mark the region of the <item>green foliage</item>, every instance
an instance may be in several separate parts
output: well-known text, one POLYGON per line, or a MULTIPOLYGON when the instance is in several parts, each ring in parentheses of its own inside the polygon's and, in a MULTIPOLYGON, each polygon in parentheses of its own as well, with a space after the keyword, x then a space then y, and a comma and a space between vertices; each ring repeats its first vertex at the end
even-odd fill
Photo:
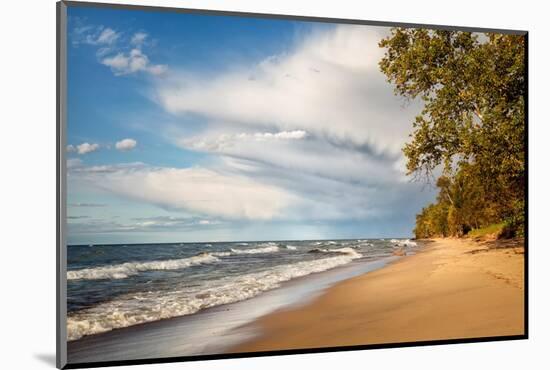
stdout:
POLYGON ((501 217, 497 206, 489 201, 484 186, 472 171, 473 167, 465 164, 452 177, 442 176, 438 179, 437 184, 439 191, 436 202, 423 209, 421 213, 417 215, 415 233, 417 238, 456 236, 463 236, 473 229, 478 229, 484 226, 500 221, 501 217))
POLYGON ((468 236, 473 237, 480 237, 488 235, 498 235, 502 234, 506 224, 503 221, 502 223, 492 224, 488 226, 478 229, 471 230, 468 234, 468 236))
POLYGON ((429 179, 436 168, 442 168, 443 175, 438 182, 440 193, 436 203, 423 209, 417 218, 416 234, 426 236, 464 235, 470 229, 505 220, 510 228, 522 233, 524 210, 525 159, 524 154, 525 125, 524 118, 525 71, 524 58, 524 36, 492 34, 480 35, 468 32, 419 29, 393 28, 390 36, 379 43, 386 50, 379 67, 393 85, 397 94, 409 99, 422 99, 424 108, 413 124, 413 134, 403 150, 406 157, 408 174, 429 179))

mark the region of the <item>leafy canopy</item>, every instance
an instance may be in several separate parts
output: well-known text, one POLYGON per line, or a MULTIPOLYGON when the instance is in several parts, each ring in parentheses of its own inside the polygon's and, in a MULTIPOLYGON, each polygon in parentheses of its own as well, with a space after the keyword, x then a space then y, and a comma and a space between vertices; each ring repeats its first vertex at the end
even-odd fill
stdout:
MULTIPOLYGON (((525 134, 524 110, 525 80, 525 38, 519 35, 485 34, 454 31, 419 29, 393 28, 389 37, 380 41, 380 47, 385 48, 385 54, 379 64, 380 68, 394 86, 396 93, 408 99, 421 99, 424 103, 424 108, 414 121, 411 139, 402 149, 407 159, 408 174, 423 178, 430 178, 434 170, 440 166, 450 183, 467 181, 471 186, 481 189, 475 194, 485 197, 476 201, 476 206, 492 209, 496 214, 495 218, 523 220, 525 168, 524 146, 525 134)), ((460 209, 451 209, 452 219, 463 220, 460 209)))

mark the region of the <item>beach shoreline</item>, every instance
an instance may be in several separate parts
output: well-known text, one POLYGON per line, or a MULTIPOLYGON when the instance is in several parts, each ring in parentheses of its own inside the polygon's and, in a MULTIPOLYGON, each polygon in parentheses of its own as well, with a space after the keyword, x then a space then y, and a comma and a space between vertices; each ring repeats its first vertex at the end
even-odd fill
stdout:
MULTIPOLYGON (((390 253, 382 257, 372 257, 354 258, 339 266, 316 273, 312 273, 281 282, 277 288, 267 290, 253 297, 235 302, 204 308, 195 313, 127 326, 87 336, 68 342, 68 355, 70 363, 76 363, 100 361, 115 361, 123 359, 136 359, 202 355, 224 353, 227 349, 235 346, 256 335, 256 331, 245 325, 282 307, 299 307, 312 301, 329 287, 339 282, 380 268, 402 257, 394 256, 390 253), (154 343, 149 339, 155 337, 154 343)), ((324 252, 311 253, 308 246, 303 253, 309 258, 317 256, 324 262, 342 254, 328 254, 324 252)), ((355 242, 368 244, 367 248, 372 250, 373 244, 358 240, 355 242)), ((407 252, 414 253, 415 248, 407 248, 407 252)), ((291 249, 290 255, 295 255, 296 251, 291 249)), ((407 239, 400 242, 410 243, 407 239)), ((328 240, 327 244, 336 242, 328 240)), ((353 252, 346 250, 346 254, 353 252)))
POLYGON ((345 280, 330 287, 314 300, 299 307, 285 308, 273 312, 245 325, 247 329, 255 331, 254 337, 227 350, 226 353, 284 350, 424 341, 524 335, 524 248, 522 240, 477 240, 462 238, 445 238, 433 240, 414 255, 401 258, 378 270, 345 280))

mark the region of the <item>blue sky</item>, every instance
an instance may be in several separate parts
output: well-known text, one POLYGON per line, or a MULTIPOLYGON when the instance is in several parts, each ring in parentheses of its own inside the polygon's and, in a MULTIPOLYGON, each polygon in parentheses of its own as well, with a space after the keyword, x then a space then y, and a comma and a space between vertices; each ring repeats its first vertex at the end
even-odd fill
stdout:
POLYGON ((70 244, 348 238, 411 236, 415 215, 433 196, 433 190, 409 181, 404 172, 404 159, 400 150, 411 129, 411 122, 420 109, 414 102, 407 104, 395 96, 376 65, 384 52, 376 44, 389 31, 385 28, 218 16, 68 7, 68 240, 70 244))

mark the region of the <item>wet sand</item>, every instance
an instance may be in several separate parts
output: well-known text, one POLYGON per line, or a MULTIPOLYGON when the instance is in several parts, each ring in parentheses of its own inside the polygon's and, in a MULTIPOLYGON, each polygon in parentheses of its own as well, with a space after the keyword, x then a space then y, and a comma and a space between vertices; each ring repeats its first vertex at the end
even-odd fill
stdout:
POLYGON ((212 354, 224 353, 228 349, 254 336, 257 332, 246 324, 280 308, 301 305, 316 298, 327 288, 337 283, 382 267, 396 258, 388 257, 367 262, 352 263, 317 274, 312 274, 285 282, 278 288, 263 293, 251 299, 205 309, 194 314, 126 327, 82 338, 68 343, 68 353, 69 363, 112 361, 212 354))
POLYGON ((298 308, 282 309, 262 317, 246 326, 258 333, 254 338, 231 348, 226 352, 244 352, 312 348, 452 339, 517 335, 524 335, 524 249, 521 241, 500 241, 478 242, 468 239, 439 239, 432 242, 418 254, 400 259, 386 267, 342 282, 326 290, 320 297, 298 308))

